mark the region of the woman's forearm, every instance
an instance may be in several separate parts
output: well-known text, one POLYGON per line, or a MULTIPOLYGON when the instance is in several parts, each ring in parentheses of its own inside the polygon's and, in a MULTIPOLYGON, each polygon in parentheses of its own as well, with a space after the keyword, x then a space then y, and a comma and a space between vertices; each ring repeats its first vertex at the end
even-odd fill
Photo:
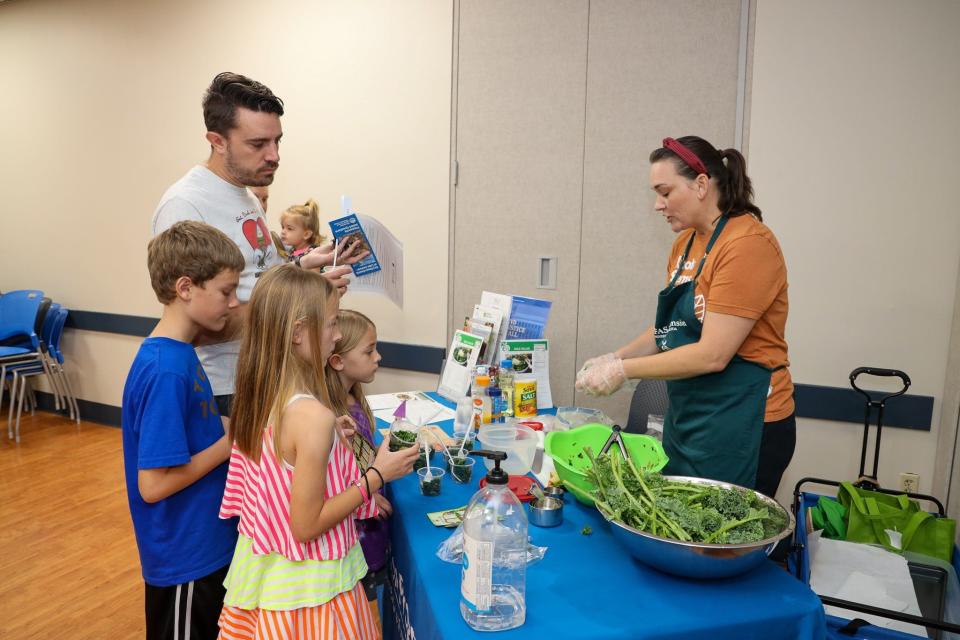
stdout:
POLYGON ((649 328, 625 346, 621 347, 614 352, 616 356, 622 359, 634 358, 656 354, 658 350, 654 337, 654 329, 651 325, 649 328))
MULTIPOLYGON (((738 351, 755 324, 756 320, 723 314, 711 313, 705 319, 701 336, 698 342, 685 345, 660 353, 624 359, 624 372, 629 379, 682 379, 715 372, 722 371, 738 351)), ((652 342, 652 329, 649 336, 652 342)))
POLYGON ((727 363, 704 347, 701 343, 695 343, 663 352, 637 357, 627 358, 623 360, 625 376, 630 379, 683 379, 715 372, 724 369, 727 363))

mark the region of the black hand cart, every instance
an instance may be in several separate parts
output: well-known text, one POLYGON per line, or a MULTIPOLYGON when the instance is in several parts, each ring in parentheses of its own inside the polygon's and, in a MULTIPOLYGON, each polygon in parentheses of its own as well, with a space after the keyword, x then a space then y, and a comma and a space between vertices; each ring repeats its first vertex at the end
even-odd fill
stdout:
MULTIPOLYGON (((827 615, 830 638, 870 640, 913 640, 924 637, 942 638, 944 632, 960 634, 960 625, 944 621, 944 612, 947 574, 942 568, 915 563, 909 564, 922 615, 917 616, 828 596, 818 595, 824 604, 850 611, 852 617, 848 620, 827 615), (856 617, 856 613, 869 614, 926 627, 929 636, 917 636, 872 625, 856 617)), ((906 393, 911 383, 909 376, 903 371, 871 367, 859 367, 851 372, 849 377, 852 388, 865 397, 866 402, 859 477, 854 486, 890 495, 904 495, 904 492, 884 489, 877 480, 884 409, 887 401, 906 393), (900 379, 903 388, 892 393, 866 391, 856 384, 860 376, 896 377, 900 379), (871 417, 875 410, 877 417, 872 473, 865 474, 871 417)), ((800 581, 809 583, 809 561, 807 545, 806 518, 807 509, 817 503, 821 496, 804 490, 805 485, 841 486, 839 481, 805 476, 795 486, 792 505, 797 524, 793 535, 788 564, 800 581)), ((907 497, 935 507, 937 517, 945 517, 945 506, 934 496, 916 493, 906 493, 907 497)), ((960 555, 955 545, 952 565, 960 576, 960 555)))

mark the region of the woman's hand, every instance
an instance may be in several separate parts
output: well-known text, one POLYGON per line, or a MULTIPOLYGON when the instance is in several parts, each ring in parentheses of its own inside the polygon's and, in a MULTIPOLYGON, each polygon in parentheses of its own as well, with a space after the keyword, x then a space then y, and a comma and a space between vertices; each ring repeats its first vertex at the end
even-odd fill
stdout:
POLYGON ((378 450, 373 464, 382 474, 384 481, 388 482, 401 477, 411 472, 414 463, 420 452, 418 446, 411 446, 395 452, 389 451, 389 438, 385 438, 378 450))
POLYGON ((393 507, 387 498, 378 492, 374 492, 374 501, 376 502, 378 509, 378 513, 377 518, 383 520, 387 519, 392 515, 393 507))
POLYGON ((580 372, 585 371, 599 364, 613 360, 618 357, 612 352, 591 358, 586 361, 581 368, 580 372))
POLYGON ((578 374, 576 380, 576 390, 595 396, 605 396, 614 393, 627 381, 623 361, 615 356, 613 358, 607 358, 581 370, 578 374))

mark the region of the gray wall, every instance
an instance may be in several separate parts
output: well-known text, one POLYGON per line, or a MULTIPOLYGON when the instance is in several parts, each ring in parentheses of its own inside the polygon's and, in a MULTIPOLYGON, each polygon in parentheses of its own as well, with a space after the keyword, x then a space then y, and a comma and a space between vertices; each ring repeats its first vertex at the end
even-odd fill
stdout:
MULTIPOLYGON (((458 3, 454 156, 459 165, 459 181, 452 199, 451 327, 469 312, 483 289, 544 298, 554 301, 548 332, 551 343, 551 378, 555 405, 573 403, 575 371, 585 358, 616 348, 642 331, 653 319, 657 291, 663 286, 667 256, 674 235, 651 208, 647 156, 665 137, 695 133, 725 147, 734 145, 741 2, 735 1, 638 2, 623 0, 508 1, 462 0, 458 3), (535 288, 538 256, 560 257, 556 291, 535 288)), ((618 419, 625 417, 630 394, 624 391, 605 401, 590 400, 618 419)))

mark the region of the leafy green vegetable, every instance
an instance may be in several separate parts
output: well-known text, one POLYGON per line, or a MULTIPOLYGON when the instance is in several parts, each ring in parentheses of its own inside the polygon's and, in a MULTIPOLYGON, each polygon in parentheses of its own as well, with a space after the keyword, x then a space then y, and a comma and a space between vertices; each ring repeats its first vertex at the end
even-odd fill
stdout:
POLYGON ((416 442, 417 438, 416 432, 404 430, 398 430, 390 432, 390 439, 389 450, 393 452, 411 446, 416 442))
POLYGON ((618 455, 604 454, 595 458, 590 448, 584 448, 593 465, 587 471, 587 478, 597 488, 592 494, 597 505, 615 519, 636 529, 660 536, 684 541, 732 544, 755 542, 774 536, 787 526, 787 518, 781 510, 770 509, 754 492, 668 480, 658 473, 642 473, 629 459, 625 461, 618 455))
POLYGON ((420 485, 421 493, 425 496, 436 496, 440 495, 441 487, 441 478, 436 477, 428 481, 421 481, 420 485))
POLYGON ((589 525, 585 525, 581 530, 581 535, 591 535, 592 533, 592 529, 589 525))

